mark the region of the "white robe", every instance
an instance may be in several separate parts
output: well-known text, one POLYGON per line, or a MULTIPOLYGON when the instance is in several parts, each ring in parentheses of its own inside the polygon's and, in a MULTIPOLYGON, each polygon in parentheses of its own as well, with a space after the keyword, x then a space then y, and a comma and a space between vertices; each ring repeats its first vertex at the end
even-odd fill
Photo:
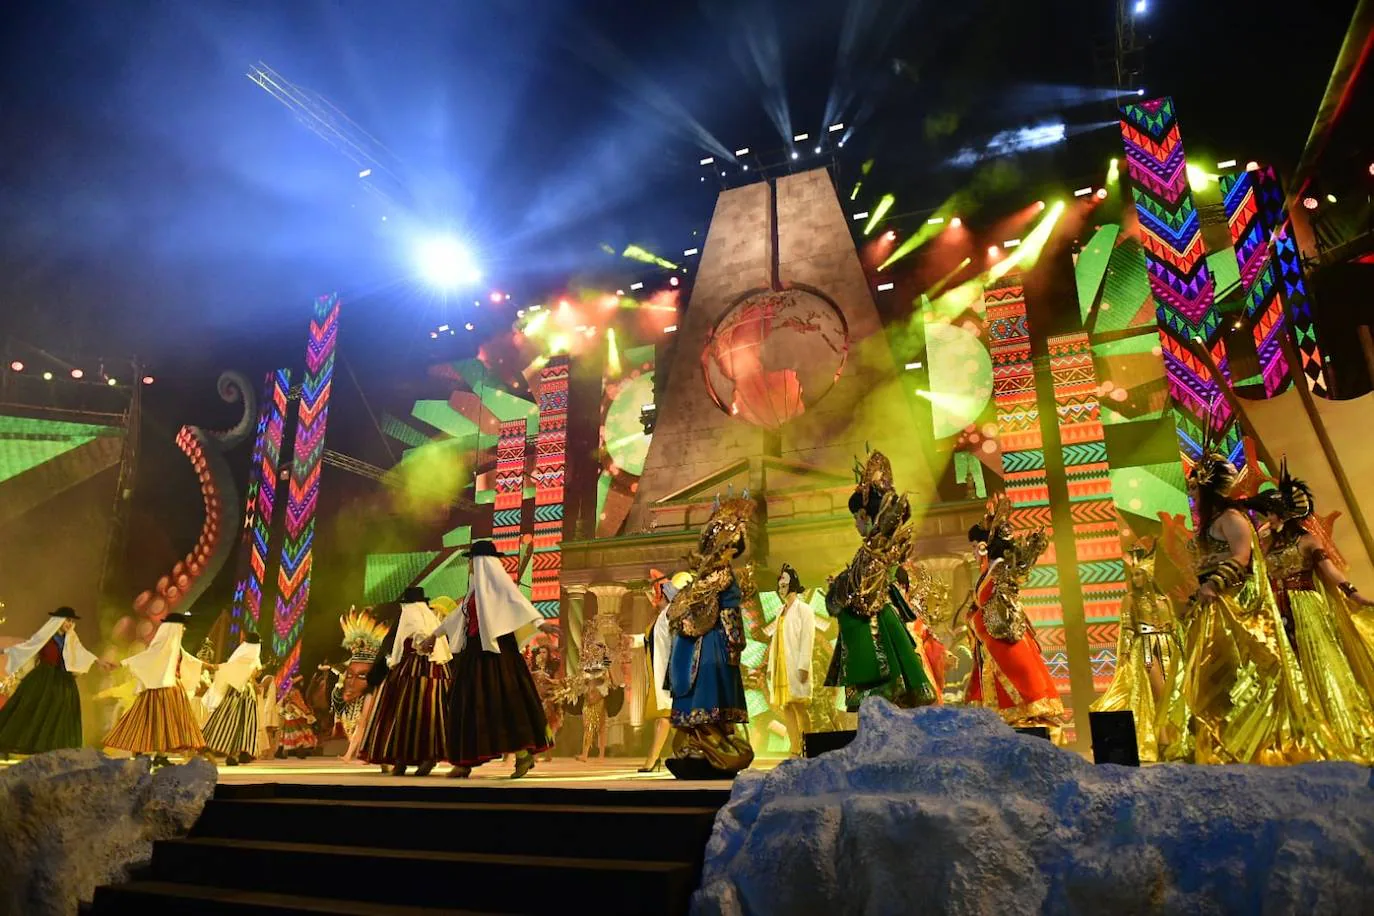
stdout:
MULTIPOLYGON (((393 668, 399 664, 403 656, 405 639, 410 639, 414 648, 418 649, 419 644, 440 629, 440 620, 426 602, 409 602, 401 605, 401 613, 393 646, 387 660, 388 665, 393 668)), ((444 663, 451 660, 450 641, 444 634, 436 635, 435 644, 429 658, 432 663, 444 663)))
POLYGON ((812 687, 811 666, 817 620, 813 609, 797 595, 793 595, 775 620, 764 630, 771 638, 767 668, 767 682, 770 695, 779 663, 785 663, 791 697, 794 702, 810 700, 812 687), (785 660, 779 658, 778 636, 781 631, 787 656, 785 660), (804 683, 800 678, 800 670, 808 671, 808 678, 804 683))
POLYGON ((200 660, 182 648, 183 624, 163 622, 158 628, 148 648, 123 660, 122 664, 131 672, 142 690, 168 688, 180 684, 189 697, 194 697, 199 687, 203 665, 200 660), (177 659, 180 658, 180 679, 177 673, 177 659))
POLYGON ((671 655, 673 635, 669 623, 669 617, 666 604, 656 619, 650 635, 652 642, 651 646, 646 646, 644 633, 631 635, 631 648, 643 648, 648 652, 651 663, 649 673, 652 683, 647 686, 654 691, 656 709, 667 710, 671 708, 672 702, 671 692, 665 687, 669 659, 671 655))
POLYGON ((219 666, 214 673, 212 685, 204 700, 206 710, 212 712, 227 695, 231 691, 242 691, 260 667, 261 644, 243 642, 235 649, 228 660, 219 666))
MULTIPOLYGON (((50 617, 48 621, 26 641, 9 647, 4 650, 6 658, 5 676, 21 678, 28 673, 25 669, 47 642, 51 640, 69 617, 50 617)), ((63 648, 63 659, 66 670, 73 674, 85 674, 96 661, 96 656, 86 650, 73 629, 64 635, 63 648)))
POLYGON ((499 655, 498 638, 515 632, 530 622, 541 621, 542 617, 506 572, 498 557, 474 557, 469 591, 459 609, 444 619, 437 632, 447 636, 449 645, 454 654, 460 653, 466 645, 469 599, 475 598, 482 649, 499 655))

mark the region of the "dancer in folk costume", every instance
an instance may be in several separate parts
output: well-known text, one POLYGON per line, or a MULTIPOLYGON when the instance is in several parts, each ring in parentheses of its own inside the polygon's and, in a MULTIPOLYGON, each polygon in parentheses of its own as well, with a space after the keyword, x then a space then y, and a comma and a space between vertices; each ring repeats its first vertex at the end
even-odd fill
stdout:
POLYGON ((315 731, 316 716, 301 691, 302 678, 297 676, 292 678, 290 685, 280 703, 282 719, 282 724, 279 735, 279 745, 284 754, 302 759, 318 746, 318 737, 315 731))
POLYGON ((757 598, 751 567, 732 565, 748 551, 748 527, 757 506, 746 489, 742 497, 719 499, 699 538, 698 549, 689 558, 694 578, 670 604, 667 612, 674 637, 667 677, 672 700, 671 722, 676 731, 668 769, 679 779, 731 778, 751 764, 754 754, 747 737, 737 733, 737 725, 749 722, 740 662, 745 640, 742 605, 757 598))
POLYGON ((234 766, 249 763, 262 754, 263 749, 259 744, 258 699, 255 687, 255 677, 261 667, 261 641, 257 632, 249 632, 227 660, 216 669, 213 682, 205 702, 211 712, 203 731, 207 749, 212 753, 225 758, 226 765, 234 766))
POLYGON ((1049 541, 1043 529, 1025 536, 1013 539, 1008 519, 1010 502, 1001 498, 993 500, 982 524, 972 526, 967 537, 975 545, 981 570, 975 585, 968 629, 973 651, 973 670, 966 689, 966 703, 995 709, 1007 724, 1017 727, 1046 727, 1055 741, 1061 737, 1064 710, 1058 689, 1047 667, 1032 625, 1021 604, 1018 590, 1049 541))
POLYGON ((784 564, 777 582, 778 594, 783 603, 778 615, 764 630, 770 641, 766 666, 766 688, 771 706, 782 718, 788 734, 791 756, 801 756, 803 735, 810 730, 809 706, 812 694, 811 670, 817 620, 814 610, 801 598, 804 588, 798 573, 791 565, 784 564))
POLYGON ((1374 758, 1374 658, 1360 631, 1358 621, 1368 618, 1374 601, 1366 597, 1346 578, 1342 556, 1317 516, 1310 486, 1289 473, 1286 459, 1282 462, 1277 486, 1246 501, 1248 507, 1267 518, 1270 535, 1264 554, 1269 578, 1288 638, 1309 691, 1308 713, 1322 722, 1328 756, 1368 765, 1374 758))
POLYGON ((427 776, 439 761, 450 756, 447 743, 451 651, 448 637, 437 633, 440 623, 421 587, 408 587, 400 598, 400 616, 387 660, 388 671, 361 745, 360 756, 371 762, 391 767, 392 775, 405 776, 408 766, 416 766, 416 776, 427 776))
POLYGON ((1127 554, 1128 588, 1120 606, 1120 627, 1117 646, 1117 666, 1110 686, 1090 707, 1094 712, 1132 711, 1140 760, 1149 762, 1158 761, 1157 718, 1158 710, 1165 700, 1166 686, 1172 678, 1180 655, 1179 628, 1171 601, 1155 581, 1155 550, 1152 544, 1149 551, 1137 545, 1127 554))
POLYGON ((331 695, 331 709, 349 743, 342 760, 355 761, 376 693, 368 684, 368 675, 376 662, 389 629, 370 614, 368 609, 361 610, 351 609, 340 621, 343 637, 342 645, 350 654, 331 695))
POLYGON ((93 665, 112 671, 115 666, 100 661, 83 646, 74 628, 79 617, 71 607, 62 607, 50 613, 48 622, 27 640, 5 649, 7 679, 18 680, 18 687, 0 709, 0 754, 35 754, 62 748, 79 748, 83 744, 80 696, 74 675, 87 673, 93 665))
POLYGON ((182 640, 186 623, 191 615, 175 612, 167 615, 159 626, 148 648, 121 662, 133 675, 142 689, 131 708, 121 717, 104 741, 104 746, 127 750, 139 754, 154 754, 154 764, 168 764, 167 753, 195 753, 205 746, 205 738, 195 720, 188 698, 188 693, 198 687, 203 666, 199 659, 184 650, 182 640))
POLYGON ((265 663, 257 681, 256 692, 258 707, 258 746, 263 756, 273 756, 277 758, 284 758, 284 752, 277 745, 279 732, 282 722, 276 680, 276 662, 265 663))
POLYGON ((467 778, 474 767, 512 752, 516 756, 512 778, 521 778, 535 766, 534 755, 545 751, 553 745, 540 696, 517 643, 516 631, 543 619, 508 574, 493 543, 487 539, 474 542, 467 553, 470 560, 469 591, 459 609, 445 618, 436 635, 444 637, 457 649, 448 719, 451 778, 467 778))
POLYGON ((831 581, 826 595, 827 611, 839 621, 839 632, 825 686, 844 686, 846 710, 856 712, 864 698, 880 696, 900 707, 909 708, 937 703, 938 695, 918 649, 904 624, 916 618, 896 582, 897 571, 912 557, 914 535, 908 498, 896 490, 890 461, 881 452, 872 451, 863 465, 855 464, 856 486, 847 503, 862 542, 848 566, 831 581))
POLYGON ((639 772, 652 772, 660 765, 665 745, 671 733, 671 717, 672 697, 667 687, 668 666, 671 655, 673 636, 667 611, 672 601, 691 580, 690 573, 680 572, 670 580, 657 570, 651 570, 650 598, 655 611, 644 633, 632 637, 632 648, 643 648, 645 653, 645 676, 646 682, 644 720, 654 722, 654 733, 644 765, 639 768, 639 772))

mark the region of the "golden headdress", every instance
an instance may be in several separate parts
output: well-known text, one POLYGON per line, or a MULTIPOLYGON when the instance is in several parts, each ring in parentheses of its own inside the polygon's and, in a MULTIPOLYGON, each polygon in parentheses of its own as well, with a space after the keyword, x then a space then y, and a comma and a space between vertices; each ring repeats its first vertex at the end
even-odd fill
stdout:
POLYGON ((350 652, 350 662, 372 662, 377 659, 382 644, 389 631, 389 627, 372 616, 367 609, 350 608, 348 612, 339 619, 343 635, 341 646, 350 652))
POLYGON ((1204 419, 1203 438, 1201 445, 1199 458, 1194 461, 1187 475, 1187 480, 1201 490, 1210 492, 1218 496, 1227 496, 1240 480, 1242 474, 1218 446, 1216 432, 1210 411, 1204 419))
POLYGON ((880 451, 869 450, 866 461, 861 465, 856 457, 854 464, 854 471, 857 489, 863 491, 866 499, 869 491, 875 487, 888 491, 894 489, 894 478, 890 460, 880 451))
POLYGON ((747 538, 749 525, 758 507, 746 488, 737 498, 730 487, 724 500, 717 494, 714 501, 712 514, 703 528, 699 542, 699 553, 709 556, 731 549, 747 538))

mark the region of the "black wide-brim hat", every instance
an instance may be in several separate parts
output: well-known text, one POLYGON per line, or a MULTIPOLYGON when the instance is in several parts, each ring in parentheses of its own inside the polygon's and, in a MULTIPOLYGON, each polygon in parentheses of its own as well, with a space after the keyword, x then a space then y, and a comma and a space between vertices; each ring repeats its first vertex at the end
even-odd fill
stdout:
POLYGON ((49 613, 49 617, 54 617, 75 620, 81 619, 73 608, 67 606, 63 606, 49 613))
POLYGON ((500 557, 505 556, 497 550, 493 542, 489 540, 481 540, 473 542, 467 550, 463 552, 463 556, 468 557, 500 557))
POLYGON ((163 620, 164 623, 185 624, 189 622, 191 617, 190 613, 180 612, 173 612, 166 615, 163 620))
POLYGON ((428 599, 423 588, 418 586, 410 586, 405 589, 399 599, 399 603, 428 603, 428 599))

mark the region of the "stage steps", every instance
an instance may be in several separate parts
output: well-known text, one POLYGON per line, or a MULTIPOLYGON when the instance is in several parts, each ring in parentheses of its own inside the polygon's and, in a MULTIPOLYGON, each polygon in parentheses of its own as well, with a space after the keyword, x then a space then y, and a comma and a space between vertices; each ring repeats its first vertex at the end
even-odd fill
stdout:
POLYGON ((716 813, 729 794, 719 789, 585 789, 506 785, 491 787, 467 784, 417 786, 379 780, 377 786, 220 785, 188 838, 156 843, 151 863, 125 885, 99 888, 89 914, 168 914, 399 914, 403 915, 543 913, 575 903, 599 914, 684 913, 699 879, 702 856, 716 813))

